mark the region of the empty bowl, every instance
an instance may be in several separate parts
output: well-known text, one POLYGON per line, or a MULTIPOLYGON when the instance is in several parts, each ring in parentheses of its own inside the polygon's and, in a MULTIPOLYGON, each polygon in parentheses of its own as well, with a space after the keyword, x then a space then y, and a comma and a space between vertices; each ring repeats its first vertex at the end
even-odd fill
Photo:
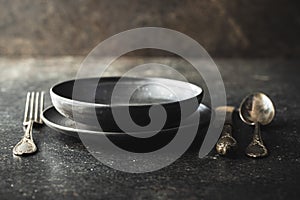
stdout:
POLYGON ((163 78, 144 78, 122 77, 103 77, 101 78, 88 78, 84 79, 70 80, 56 84, 50 90, 51 99, 56 110, 64 116, 78 122, 95 126, 100 125, 103 131, 124 131, 123 125, 128 125, 125 130, 133 132, 140 131, 144 128, 151 128, 150 124, 155 122, 160 123, 160 118, 166 117, 163 123, 163 129, 180 123, 181 119, 185 118, 195 112, 198 108, 203 96, 203 90, 199 87, 191 83, 175 80, 163 78), (131 125, 129 118, 135 125, 131 125))

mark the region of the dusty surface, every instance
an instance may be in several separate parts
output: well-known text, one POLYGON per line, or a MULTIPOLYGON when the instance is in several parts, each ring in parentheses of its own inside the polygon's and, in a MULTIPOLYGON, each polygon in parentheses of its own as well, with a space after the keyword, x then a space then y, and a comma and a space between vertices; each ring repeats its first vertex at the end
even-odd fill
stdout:
MULTIPOLYGON (((42 59, 14 59, 0 58, 0 147, 1 156, 0 161, 0 199, 94 199, 98 198, 111 199, 228 199, 298 199, 299 193, 300 168, 299 103, 300 99, 299 90, 299 61, 263 60, 217 60, 227 91, 228 104, 237 106, 244 96, 253 91, 262 91, 266 93, 273 99, 277 112, 276 117, 272 124, 263 128, 263 137, 270 151, 270 156, 264 159, 253 160, 244 156, 244 150, 251 137, 252 128, 242 123, 239 118, 235 116, 235 136, 240 144, 237 154, 231 158, 220 157, 213 151, 205 158, 199 160, 197 148, 192 148, 180 159, 171 165, 163 169, 152 173, 142 174, 129 174, 113 170, 102 164, 89 154, 80 141, 58 133, 47 127, 43 127, 35 130, 34 136, 39 149, 38 153, 30 157, 15 158, 12 154, 12 148, 20 140, 22 133, 21 123, 23 116, 23 112, 26 92, 33 90, 48 90, 54 83, 74 77, 82 58, 66 57, 42 59)), ((109 73, 115 75, 133 64, 147 62, 147 59, 140 58, 120 61, 109 73)), ((161 62, 185 70, 182 61, 171 59, 160 59, 151 60, 161 62)), ((46 104, 50 104, 49 97, 46 104)))

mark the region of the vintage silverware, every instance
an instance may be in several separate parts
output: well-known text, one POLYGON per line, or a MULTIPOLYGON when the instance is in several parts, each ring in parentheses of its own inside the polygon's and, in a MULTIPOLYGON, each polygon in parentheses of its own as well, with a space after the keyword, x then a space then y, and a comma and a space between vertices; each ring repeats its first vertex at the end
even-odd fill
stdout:
POLYGON ((240 106, 239 114, 242 120, 246 123, 250 125, 255 125, 254 133, 252 142, 248 146, 246 150, 246 154, 250 157, 258 158, 259 157, 263 157, 268 155, 268 151, 262 140, 260 129, 260 125, 266 125, 270 123, 273 119, 275 115, 275 109, 272 102, 269 97, 262 93, 255 93, 246 97, 242 102, 240 106))
POLYGON ((216 109, 216 112, 226 112, 226 114, 225 123, 222 131, 221 136, 216 145, 216 151, 221 155, 225 155, 230 151, 236 148, 237 146, 237 141, 233 138, 232 133, 233 128, 232 124, 232 115, 235 109, 234 107, 230 106, 221 106, 216 109))
POLYGON ((34 142, 32 135, 32 131, 34 123, 43 124, 42 120, 40 116, 43 110, 44 98, 44 92, 28 92, 27 95, 25 107, 24 119, 23 124, 25 131, 23 138, 17 143, 13 149, 13 154, 18 155, 29 154, 33 153, 37 151, 37 148, 34 142))

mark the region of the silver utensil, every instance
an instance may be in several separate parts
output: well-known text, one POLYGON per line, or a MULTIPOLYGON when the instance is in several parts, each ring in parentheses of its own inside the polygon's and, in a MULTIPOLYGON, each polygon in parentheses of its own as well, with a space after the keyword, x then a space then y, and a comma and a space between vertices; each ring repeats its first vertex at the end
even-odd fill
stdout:
POLYGON ((225 155, 230 151, 236 148, 237 144, 236 140, 233 138, 232 133, 233 128, 232 125, 232 113, 234 112, 235 108, 231 106, 221 106, 223 107, 218 107, 216 110, 216 112, 226 112, 226 114, 225 123, 222 131, 221 136, 216 145, 216 151, 221 155, 225 155))
POLYGON ((269 97, 262 93, 255 93, 246 97, 242 102, 239 110, 239 114, 242 120, 246 123, 250 125, 255 125, 254 133, 252 141, 248 146, 246 150, 246 155, 256 158, 259 157, 263 157, 268 155, 268 151, 262 140, 260 129, 260 125, 266 125, 270 123, 273 119, 275 115, 275 109, 272 102, 269 97))
POLYGON ((13 154, 18 155, 29 154, 33 153, 37 151, 37 148, 34 142, 32 134, 32 131, 34 123, 42 124, 43 123, 40 116, 43 110, 44 100, 44 92, 29 92, 28 91, 26 100, 24 117, 23 126, 25 130, 25 132, 23 138, 17 143, 13 149, 13 154))

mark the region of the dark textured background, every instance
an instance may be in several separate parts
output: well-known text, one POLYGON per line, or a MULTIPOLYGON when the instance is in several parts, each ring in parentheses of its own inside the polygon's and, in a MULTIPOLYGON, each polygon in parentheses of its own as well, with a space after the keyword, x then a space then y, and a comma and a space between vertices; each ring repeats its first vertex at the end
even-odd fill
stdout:
POLYGON ((79 55, 85 55, 100 42, 116 33, 133 28, 147 26, 156 26, 174 29, 184 33, 197 40, 212 56, 227 57, 299 57, 300 53, 300 5, 299 1, 289 0, 212 0, 174 0, 170 1, 150 0, 103 0, 99 1, 91 0, 55 0, 51 1, 41 0, 32 1, 28 0, 0 0, 0 56, 42 56, 79 55))

